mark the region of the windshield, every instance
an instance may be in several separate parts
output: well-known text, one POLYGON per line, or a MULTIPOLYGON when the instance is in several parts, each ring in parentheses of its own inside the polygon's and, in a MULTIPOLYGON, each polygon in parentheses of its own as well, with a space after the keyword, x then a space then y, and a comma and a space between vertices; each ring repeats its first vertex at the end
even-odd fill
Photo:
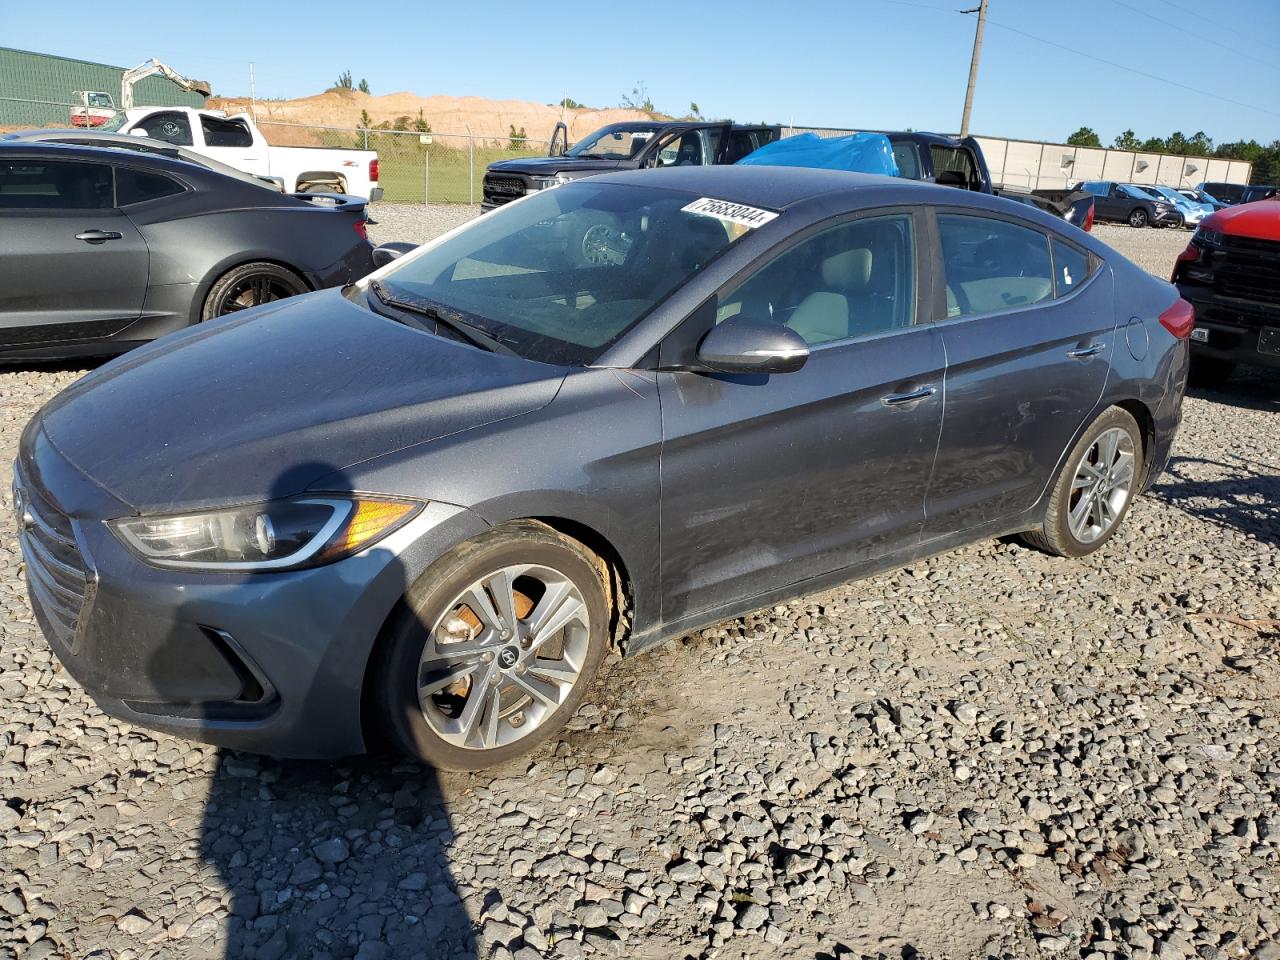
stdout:
POLYGON ((104 132, 116 132, 123 128, 127 122, 127 115, 123 112, 118 112, 94 129, 104 132))
POLYGON ((1122 185, 1120 189, 1125 194, 1135 199, 1146 200, 1156 199, 1163 200, 1164 198, 1149 191, 1149 189, 1135 185, 1122 185))
POLYGON ((634 158, 640 154, 656 132, 652 125, 644 126, 629 126, 622 124, 606 126, 590 134, 568 151, 566 155, 571 157, 622 160, 634 158))
POLYGON ((686 192, 585 180, 545 191, 478 219, 466 229, 397 267, 382 278, 382 287, 393 296, 430 301, 463 314, 467 321, 525 358, 563 365, 589 365, 651 310, 751 229, 734 223, 682 209, 700 198, 686 192))

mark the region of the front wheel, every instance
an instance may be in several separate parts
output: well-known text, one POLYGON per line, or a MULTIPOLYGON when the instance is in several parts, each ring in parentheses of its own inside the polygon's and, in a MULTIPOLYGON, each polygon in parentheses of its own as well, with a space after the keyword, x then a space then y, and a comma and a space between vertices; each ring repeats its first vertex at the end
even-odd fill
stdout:
POLYGON ((1144 471, 1142 439, 1138 425, 1131 415, 1118 407, 1112 407, 1097 418, 1070 452, 1057 478, 1040 529, 1022 535, 1023 540, 1030 545, 1059 556, 1082 558, 1100 548, 1117 530, 1138 490, 1144 471))
POLYGON ((384 729, 404 752, 438 768, 473 771, 500 764, 526 753, 561 729, 576 711, 604 656, 609 635, 609 609, 600 561, 577 542, 533 521, 518 521, 500 526, 452 550, 417 580, 388 629, 371 682, 384 729))
POLYGON ((1129 225, 1136 228, 1141 228, 1148 225, 1149 219, 1145 210, 1141 208, 1136 208, 1129 213, 1128 221, 1129 225))
POLYGON ((207 320, 306 292, 309 288, 302 278, 285 267, 270 262, 254 262, 239 266, 227 272, 214 283, 205 299, 201 319, 207 320))

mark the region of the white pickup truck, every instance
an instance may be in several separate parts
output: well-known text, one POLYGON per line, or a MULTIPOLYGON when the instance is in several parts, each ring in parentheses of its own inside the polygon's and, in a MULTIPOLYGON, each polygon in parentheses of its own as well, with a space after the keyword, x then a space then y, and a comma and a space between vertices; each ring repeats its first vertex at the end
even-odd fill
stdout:
POLYGON ((286 192, 334 192, 352 195, 375 201, 381 199, 377 153, 367 150, 315 147, 273 146, 268 143, 251 117, 246 114, 228 116, 223 112, 180 107, 153 107, 133 108, 122 112, 95 129, 102 131, 139 134, 187 148, 254 175, 281 180, 286 192))

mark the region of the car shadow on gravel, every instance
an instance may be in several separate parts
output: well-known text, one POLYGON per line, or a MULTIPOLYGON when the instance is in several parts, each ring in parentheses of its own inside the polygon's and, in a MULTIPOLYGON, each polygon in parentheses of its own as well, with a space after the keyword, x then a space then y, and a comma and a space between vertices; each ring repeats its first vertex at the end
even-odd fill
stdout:
POLYGON ((1225 383, 1215 387, 1188 387, 1187 396, 1215 403, 1252 410, 1280 412, 1280 373, 1269 369, 1240 367, 1225 383))
POLYGON ((1280 479, 1275 466, 1228 453, 1221 460, 1174 455, 1150 495, 1197 518, 1219 526, 1237 530, 1265 544, 1280 545, 1280 479))
MULTIPOLYGON (((215 870, 226 893, 216 941, 217 955, 232 960, 475 960, 475 934, 451 872, 450 854, 455 838, 439 777, 433 769, 376 753, 336 762, 287 760, 222 749, 208 789, 199 841, 199 856, 215 870)), ((306 463, 294 468, 309 479, 321 476, 325 493, 353 493, 343 473, 329 464, 306 463)), ((152 677, 181 655, 186 635, 180 627, 148 661, 152 677)), ((309 483, 294 483, 288 470, 263 493, 263 500, 295 495, 309 483)), ((226 705, 205 708, 204 719, 226 718, 226 705)), ((402 567, 401 595, 408 589, 402 567)), ((176 623, 190 619, 177 612, 176 623)))

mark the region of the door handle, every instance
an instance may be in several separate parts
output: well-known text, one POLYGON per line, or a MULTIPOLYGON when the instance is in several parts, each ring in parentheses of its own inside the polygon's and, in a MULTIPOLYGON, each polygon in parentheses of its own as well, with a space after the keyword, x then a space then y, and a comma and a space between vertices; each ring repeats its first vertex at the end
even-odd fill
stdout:
POLYGON ((1068 351, 1067 356, 1074 359, 1083 359, 1091 357, 1101 353, 1105 346, 1105 344, 1098 343, 1087 347, 1075 349, 1068 351))
POLYGON ((117 240, 122 238, 122 233, 114 231, 105 231, 97 229, 90 229, 76 234, 75 238, 79 240, 91 243, 100 243, 109 240, 117 240))
POLYGON ((896 406, 911 403, 932 396, 938 391, 934 385, 927 385, 909 392, 891 394, 881 398, 881 403, 886 406, 896 406))

